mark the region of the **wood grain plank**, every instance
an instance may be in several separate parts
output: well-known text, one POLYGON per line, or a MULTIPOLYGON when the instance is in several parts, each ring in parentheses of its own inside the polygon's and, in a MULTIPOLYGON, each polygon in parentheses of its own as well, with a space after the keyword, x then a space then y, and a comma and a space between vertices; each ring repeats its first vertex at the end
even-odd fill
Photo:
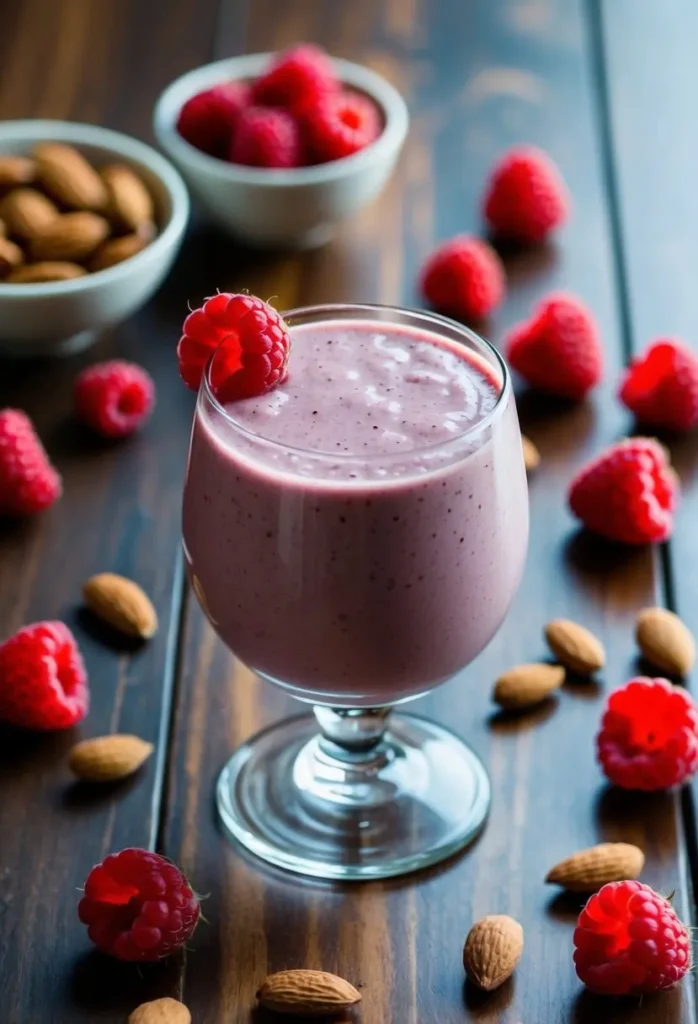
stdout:
MULTIPOLYGON (((0 637, 29 621, 62 617, 74 630, 84 653, 92 684, 93 710, 81 729, 61 736, 29 737, 4 731, 0 735, 0 930, 0 984, 3 994, 2 1020, 11 1023, 121 1021, 142 999, 177 988, 180 964, 144 971, 121 967, 95 955, 76 916, 77 893, 91 866, 109 852, 130 845, 153 846, 158 827, 182 585, 176 555, 179 545, 179 498, 192 402, 178 381, 173 351, 181 321, 185 253, 179 268, 154 301, 83 356, 56 362, 0 362, 0 406, 13 405, 28 410, 64 478, 65 494, 59 505, 33 523, 0 526, 0 637), (99 444, 71 420, 71 387, 78 369, 94 360, 118 356, 145 364, 158 382, 158 403, 154 417, 142 435, 118 445, 99 444), (157 604, 161 625, 157 637, 146 646, 114 646, 80 610, 81 584, 91 573, 110 568, 139 580, 157 604), (140 776, 124 786, 95 792, 73 784, 65 763, 66 752, 75 739, 117 730, 136 733, 157 744, 157 753, 140 776)), ((0 35, 0 117, 44 116, 93 121, 147 137, 153 100, 171 78, 211 56, 217 3, 70 0, 66 5, 46 0, 13 0, 3 5, 3 31, 0 35)))
POLYGON ((655 598, 653 564, 647 552, 614 553, 577 533, 564 506, 565 489, 576 466, 623 431, 624 417, 613 401, 613 380, 623 362, 609 212, 606 198, 586 7, 580 0, 492 3, 482 0, 356 2, 339 6, 328 0, 301 0, 281 6, 270 0, 256 0, 246 46, 250 53, 309 38, 384 71, 406 95, 413 119, 406 152, 383 198, 342 229, 335 242, 321 252, 248 264, 221 251, 207 265, 201 292, 231 285, 278 297, 280 307, 331 300, 374 300, 415 304, 414 273, 434 241, 460 230, 478 230, 478 199, 488 165, 505 146, 518 141, 537 141, 560 163, 575 198, 575 215, 553 246, 509 259, 510 293, 502 312, 486 329, 495 340, 553 286, 576 290, 594 309, 605 337, 609 381, 590 402, 573 409, 520 395, 523 425, 543 451, 543 464, 531 487, 532 535, 527 574, 507 623, 480 658, 458 678, 414 707, 450 724, 479 750, 492 774, 495 802, 486 834, 466 855, 441 868, 402 880, 353 887, 311 884, 264 868, 224 843, 215 827, 211 794, 216 774, 232 749, 257 729, 295 710, 286 697, 239 666, 212 635, 193 601, 188 605, 165 849, 184 864, 199 889, 212 894, 188 959, 184 993, 196 1020, 204 1024, 249 1022, 256 988, 266 971, 304 965, 334 970, 363 987, 363 1024, 544 1021, 548 1024, 639 1021, 669 1024, 694 1020, 690 991, 678 992, 628 1008, 582 994, 571 963, 571 936, 578 905, 558 897, 541 883, 546 869, 560 857, 601 838, 638 841, 649 855, 645 879, 664 890, 679 889, 679 905, 685 908, 687 893, 676 803, 670 796, 638 801, 607 790, 593 761, 593 739, 605 690, 625 680, 633 668, 632 622, 637 607, 655 598), (608 647, 609 665, 597 684, 568 685, 558 701, 515 723, 492 714, 488 691, 495 676, 515 662, 544 656, 540 627, 554 615, 569 615, 593 627, 608 647), (459 952, 472 919, 489 912, 511 912, 525 924, 527 952, 514 980, 485 999, 464 988, 459 952))

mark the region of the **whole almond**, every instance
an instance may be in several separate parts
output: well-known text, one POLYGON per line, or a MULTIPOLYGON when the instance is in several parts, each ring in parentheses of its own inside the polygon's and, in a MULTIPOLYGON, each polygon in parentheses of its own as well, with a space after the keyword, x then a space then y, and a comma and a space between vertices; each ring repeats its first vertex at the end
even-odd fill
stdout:
POLYGON ((117 227, 133 232, 137 231, 142 224, 152 222, 154 218, 154 207, 151 195, 141 178, 128 166, 121 164, 112 164, 101 168, 100 175, 105 186, 107 195, 107 214, 115 223, 117 227))
POLYGON ((493 700, 503 708, 509 710, 523 709, 539 703, 564 683, 565 671, 562 666, 543 663, 527 663, 515 667, 500 676, 496 681, 493 693, 493 700))
POLYGON ((127 635, 144 639, 150 638, 155 634, 158 625, 157 614, 150 600, 140 586, 127 578, 111 573, 103 573, 94 576, 87 580, 83 587, 83 594, 86 605, 92 612, 113 627, 127 635))
POLYGON ((567 669, 578 674, 586 675, 601 669, 605 663, 605 650, 599 640, 586 628, 570 620, 564 619, 550 621, 545 627, 544 632, 547 643, 558 661, 567 669))
POLYGON ((463 964, 468 978, 482 990, 491 991, 502 985, 512 974, 522 955, 524 942, 523 929, 517 921, 506 915, 491 915, 483 918, 472 927, 466 939, 463 952, 463 964))
POLYGON ((540 452, 534 443, 526 436, 522 434, 522 442, 525 468, 527 472, 532 472, 540 465, 540 452))
POLYGON ((86 276, 86 269, 74 263, 53 261, 44 261, 19 267, 13 270, 4 281, 8 283, 23 283, 28 284, 70 280, 86 276))
POLYGON ((106 269, 119 263, 133 256, 147 246, 148 240, 136 233, 106 240, 93 255, 89 264, 89 269, 93 272, 106 269))
POLYGON ((35 235, 31 241, 31 254, 35 260, 63 260, 79 262, 90 256, 110 234, 110 225, 104 218, 91 212, 80 211, 61 215, 39 234, 35 235))
POLYGON ((0 237, 0 276, 5 276, 9 271, 23 263, 24 259, 24 254, 21 248, 11 241, 5 238, 0 237))
POLYGON ((153 752, 153 745, 136 736, 124 734, 116 734, 85 740, 75 745, 69 754, 69 767, 81 779, 94 782, 107 782, 123 779, 135 773, 144 763, 153 752))
POLYGON ((640 875, 645 863, 645 855, 641 849, 631 844, 623 843, 604 843, 579 851, 555 865, 548 873, 545 879, 546 883, 557 884, 572 892, 594 892, 607 882, 635 879, 640 875))
POLYGON ((0 200, 0 214, 7 227, 8 233, 21 239, 30 240, 48 228, 59 216, 59 212, 56 206, 43 194, 31 188, 15 188, 0 200))
POLYGON ((182 1003, 172 998, 165 997, 141 1005, 131 1013, 128 1019, 128 1024, 191 1024, 191 1014, 187 1007, 182 1003))
POLYGON ((639 648, 646 659, 659 670, 675 676, 686 676, 693 666, 695 659, 695 641, 693 635, 677 615, 661 607, 650 607, 640 611, 636 620, 636 637, 639 648))
POLYGON ((34 181, 36 174, 36 166, 34 160, 28 157, 17 155, 1 155, 0 160, 0 188, 6 188, 29 184, 34 181))
POLYGON ((106 206, 107 196, 104 184, 98 173, 73 146, 59 143, 45 143, 36 147, 34 152, 38 179, 49 194, 66 207, 77 210, 101 210, 106 206))
POLYGON ((281 1013, 308 1016, 323 1016, 335 1014, 361 1001, 361 994, 347 981, 328 972, 300 969, 279 972, 268 976, 257 993, 257 999, 265 1008, 281 1013))

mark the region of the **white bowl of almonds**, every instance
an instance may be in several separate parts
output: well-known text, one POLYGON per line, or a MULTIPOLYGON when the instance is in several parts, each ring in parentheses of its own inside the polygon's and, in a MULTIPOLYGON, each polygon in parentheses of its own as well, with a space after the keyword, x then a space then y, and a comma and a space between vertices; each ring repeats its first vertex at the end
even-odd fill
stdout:
POLYGON ((189 213, 188 194, 178 171, 152 148, 125 135, 95 126, 48 120, 0 121, 0 356, 69 354, 91 345, 100 329, 128 317, 154 293, 169 269, 181 243, 189 213))

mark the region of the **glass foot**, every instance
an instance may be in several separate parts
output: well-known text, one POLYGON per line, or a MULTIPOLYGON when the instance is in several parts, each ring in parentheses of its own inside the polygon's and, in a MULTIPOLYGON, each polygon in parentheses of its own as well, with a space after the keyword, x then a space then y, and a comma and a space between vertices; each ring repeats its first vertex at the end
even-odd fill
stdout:
POLYGON ((226 832, 258 857, 287 870, 324 879, 356 880, 397 876, 437 863, 467 845, 483 827, 490 805, 490 782, 481 761, 461 740, 439 725, 411 715, 389 714, 384 710, 340 713, 318 707, 316 717, 304 716, 287 720, 260 733, 237 751, 222 771, 217 784, 217 806, 226 832))

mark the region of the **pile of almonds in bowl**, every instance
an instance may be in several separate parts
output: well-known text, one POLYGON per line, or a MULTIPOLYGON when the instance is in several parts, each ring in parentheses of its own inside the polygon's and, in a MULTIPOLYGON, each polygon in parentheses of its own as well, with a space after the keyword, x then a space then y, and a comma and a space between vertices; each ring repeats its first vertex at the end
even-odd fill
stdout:
POLYGON ((0 285, 70 280, 107 269, 135 255, 157 236, 153 198, 141 177, 128 164, 114 163, 94 168, 75 147, 57 142, 44 142, 36 145, 31 156, 0 155, 0 285))

